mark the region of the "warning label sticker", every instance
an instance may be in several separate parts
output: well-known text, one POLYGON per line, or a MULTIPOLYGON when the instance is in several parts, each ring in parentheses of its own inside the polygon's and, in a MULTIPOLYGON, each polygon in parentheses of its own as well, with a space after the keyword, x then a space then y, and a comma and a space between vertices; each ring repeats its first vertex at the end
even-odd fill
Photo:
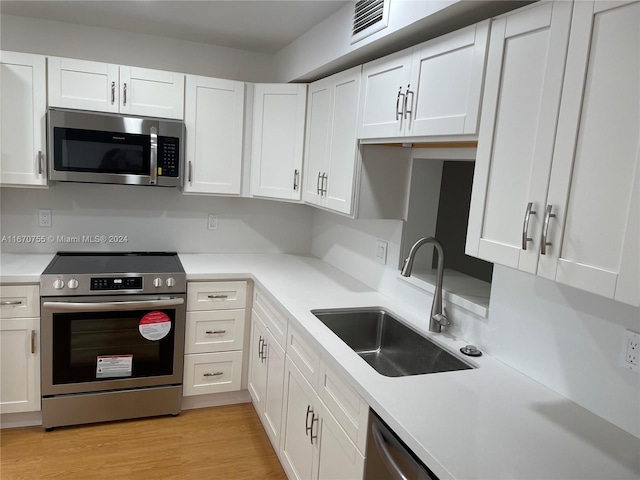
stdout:
POLYGON ((148 313, 143 316, 139 323, 139 332, 147 340, 155 341, 160 340, 167 336, 171 330, 171 319, 165 313, 158 311, 154 311, 148 313))
POLYGON ((97 357, 96 378, 111 378, 130 377, 132 374, 132 365, 133 355, 103 355, 97 357))

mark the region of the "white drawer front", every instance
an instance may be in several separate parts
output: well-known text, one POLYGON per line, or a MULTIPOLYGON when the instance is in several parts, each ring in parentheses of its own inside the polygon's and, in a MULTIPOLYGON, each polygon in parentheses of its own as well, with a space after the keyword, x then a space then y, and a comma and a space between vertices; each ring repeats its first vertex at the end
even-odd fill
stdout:
POLYGON ((358 448, 361 452, 365 453, 369 407, 366 403, 352 387, 347 383, 343 377, 331 369, 325 362, 321 362, 320 369, 320 376, 318 392, 319 396, 338 422, 345 432, 358 448))
POLYGON ((320 358, 317 352, 304 337, 301 336, 298 331, 290 326, 288 336, 286 351, 305 378, 312 386, 314 389, 318 389, 318 383, 320 362, 320 358))
POLYGON ((242 369, 242 350, 232 352, 224 352, 186 355, 185 359, 183 389, 183 396, 218 393, 240 390, 242 369))
POLYGON ((254 298, 253 307, 256 311, 261 319, 277 341, 284 349, 286 344, 287 327, 288 323, 288 317, 261 291, 256 290, 254 293, 254 298))
POLYGON ((189 282, 187 286, 187 311, 230 309, 244 308, 246 304, 247 281, 234 281, 232 282, 189 282))
POLYGON ((198 311, 187 313, 185 340, 185 354, 242 350, 243 346, 245 315, 245 309, 232 310, 198 311))
POLYGON ((39 292, 39 285, 0 285, 0 318, 18 318, 39 317, 40 313, 39 292))

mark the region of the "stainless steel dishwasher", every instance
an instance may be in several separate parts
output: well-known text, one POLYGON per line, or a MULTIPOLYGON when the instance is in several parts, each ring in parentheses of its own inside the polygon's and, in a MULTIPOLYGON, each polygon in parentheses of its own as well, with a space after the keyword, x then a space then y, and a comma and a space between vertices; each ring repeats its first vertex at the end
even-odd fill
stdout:
POLYGON ((367 445, 366 459, 364 480, 439 480, 413 453, 391 429, 385 424, 375 412, 371 409, 369 419, 367 445))

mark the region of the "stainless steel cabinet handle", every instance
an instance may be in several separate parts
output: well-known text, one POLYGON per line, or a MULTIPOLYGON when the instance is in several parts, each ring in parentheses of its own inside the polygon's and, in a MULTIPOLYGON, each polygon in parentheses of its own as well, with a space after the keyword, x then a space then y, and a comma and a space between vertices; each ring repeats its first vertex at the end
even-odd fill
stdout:
POLYGON ((127 83, 124 83, 123 86, 123 106, 126 106, 127 102, 127 83))
POLYGON ((3 306, 22 305, 23 302, 19 300, 8 300, 6 301, 0 301, 0 305, 3 306))
POLYGON ((321 182, 321 172, 318 172, 317 185, 317 194, 320 195, 321 193, 320 180, 321 182))
POLYGON ((226 332, 226 330, 217 330, 211 331, 209 330, 205 332, 206 335, 221 334, 227 333, 226 332))
POLYGON ((89 302, 58 302, 54 301, 48 302, 43 302, 43 308, 48 308, 57 311, 71 311, 90 312, 121 310, 127 310, 139 308, 143 309, 150 308, 176 306, 184 304, 184 298, 167 298, 169 299, 145 300, 140 301, 102 302, 97 303, 89 302))
POLYGON ((322 176, 322 180, 321 195, 325 197, 326 198, 327 189, 327 185, 328 177, 325 171, 322 176))
POLYGON ((306 413, 305 426, 305 436, 309 435, 311 431, 312 427, 309 421, 309 415, 313 413, 313 410, 310 405, 308 405, 306 413))
POLYGON ((394 480, 410 480, 401 469, 387 448, 381 431, 378 426, 374 423, 371 429, 373 436, 374 442, 381 457, 389 472, 392 476, 394 480))
POLYGON ((191 183, 192 183, 192 163, 190 160, 188 163, 188 182, 191 183))
POLYGON ((36 332, 37 331, 33 330, 31 332, 31 353, 34 354, 35 354, 36 350, 36 332))
POLYGON ((296 191, 298 190, 298 184, 299 174, 299 170, 297 169, 294 170, 294 175, 293 190, 296 191))
POLYGON ((217 294, 215 295, 208 295, 207 299, 208 298, 211 299, 227 299, 228 297, 228 295, 224 294, 217 294))
POLYGON ((411 106, 411 108, 413 108, 413 104, 414 92, 410 90, 410 85, 408 85, 407 88, 404 100, 404 119, 407 119, 407 115, 414 113, 407 107, 411 106), (409 94, 411 94, 411 102, 409 102, 409 94))
POLYGON ((312 413, 311 423, 310 430, 310 442, 312 446, 314 444, 314 440, 318 438, 317 432, 314 436, 314 432, 313 427, 315 422, 317 425, 319 418, 315 413, 312 413))
POLYGON ((115 89, 116 85, 115 81, 112 81, 111 86, 111 104, 113 105, 115 102, 115 89))
POLYGON ((396 105, 395 109, 396 113, 396 121, 400 119, 400 117, 403 113, 402 108, 404 104, 405 100, 405 94, 402 93, 402 87, 399 87, 399 89, 396 100, 396 105), (402 96, 402 100, 401 102, 401 98, 402 96))
POLYGON ((42 151, 38 151, 38 174, 41 175, 43 174, 44 168, 44 156, 42 151))
POLYGON ((258 347, 258 357, 259 357, 261 361, 263 361, 262 356, 262 346, 264 342, 264 341, 261 335, 259 338, 258 347))
POLYGON ((557 216, 551 213, 552 209, 552 205, 547 205, 545 213, 543 231, 541 240, 540 255, 546 255, 547 246, 552 246, 552 243, 547 241, 548 236, 549 222, 551 218, 555 218, 557 216))
POLYGON ((219 376, 223 375, 223 372, 219 371, 211 373, 204 373, 203 376, 206 377, 210 377, 219 376))
POLYGON ((533 210, 533 202, 528 202, 527 207, 524 218, 522 234, 522 250, 527 250, 527 243, 534 240, 528 236, 528 231, 530 216, 536 214, 537 212, 533 210))
POLYGON ((157 175, 158 171, 157 164, 158 138, 158 132, 157 127, 153 126, 150 129, 150 175, 149 184, 154 186, 157 182, 157 175))

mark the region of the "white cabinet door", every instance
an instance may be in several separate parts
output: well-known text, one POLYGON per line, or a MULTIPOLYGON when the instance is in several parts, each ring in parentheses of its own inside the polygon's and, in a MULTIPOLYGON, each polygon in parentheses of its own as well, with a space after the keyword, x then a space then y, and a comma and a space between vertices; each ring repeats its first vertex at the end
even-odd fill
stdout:
POLYGON ((306 85, 286 84, 256 84, 254 95, 253 130, 251 162, 251 195, 256 196, 298 201, 301 199, 300 181, 302 169, 306 99, 306 85))
POLYGON ((128 114, 177 119, 183 119, 184 113, 184 75, 178 73, 126 66, 119 66, 120 112, 128 114))
POLYGON ((319 429, 320 447, 318 453, 316 478, 320 480, 330 479, 335 480, 355 480, 363 478, 365 457, 356 447, 326 406, 322 402, 318 402, 322 408, 319 429))
POLYGON ((40 411, 40 385, 39 318, 5 318, 0 320, 0 414, 10 413, 40 411))
POLYGON ((0 126, 0 148, 1 152, 0 171, 0 183, 4 186, 10 185, 23 186, 45 186, 47 182, 45 155, 46 147, 46 77, 45 56, 10 52, 0 52, 0 96, 2 103, 0 126))
POLYGON ((355 182, 355 163, 358 152, 357 141, 357 127, 358 105, 360 92, 361 68, 357 67, 333 76, 331 108, 330 142, 328 149, 325 188, 326 208, 349 215, 352 211, 355 182))
POLYGON ((326 162, 329 152, 330 144, 331 110, 332 83, 328 78, 312 83, 309 87, 307 105, 307 113, 305 143, 304 175, 302 196, 304 201, 316 205, 323 205, 323 199, 321 182, 326 174, 326 162))
POLYGON ((320 402, 314 390, 291 360, 287 357, 285 368, 284 416, 281 450, 281 460, 288 477, 297 480, 310 480, 315 477, 314 472, 314 460, 319 443, 318 433, 320 413, 320 402))
POLYGON ((248 389, 253 401, 256 411, 263 420, 264 408, 264 401, 266 388, 267 374, 266 366, 262 359, 263 343, 266 336, 264 327, 260 319, 255 317, 255 312, 253 313, 252 324, 251 337, 249 349, 249 360, 248 389))
POLYGON ((537 271, 544 205, 552 157, 568 38, 572 4, 568 2, 547 2, 531 6, 500 18, 492 23, 482 112, 466 246, 467 254, 532 273, 537 271))
POLYGON ((360 89, 361 68, 357 67, 314 83, 309 87, 306 130, 303 201, 343 213, 350 214, 352 209, 355 173, 355 163, 357 152, 357 120, 360 89))
POLYGON ((489 28, 488 20, 427 42, 413 49, 410 84, 407 101, 408 109, 407 116, 406 135, 415 136, 465 134, 477 134, 480 104, 484 74, 485 57, 489 28))
POLYGON ((168 118, 182 119, 184 114, 184 75, 178 73, 65 58, 49 57, 48 64, 48 80, 49 106, 55 107, 168 118))
POLYGON ((638 180, 640 165, 640 2, 583 1, 575 4, 550 185, 547 202, 540 210, 550 209, 555 216, 549 219, 546 254, 540 257, 540 274, 566 284, 635 305, 639 303, 639 207, 638 180))
POLYGON ((58 57, 48 57, 48 80, 49 106, 54 107, 88 110, 118 113, 119 109, 120 98, 119 83, 119 70, 117 65, 58 57))
POLYGON ((243 132, 244 112, 244 83, 234 81, 188 75, 186 81, 186 95, 185 114, 187 174, 185 180, 184 191, 191 193, 203 193, 237 195, 241 193, 243 132))
POLYGON ((406 92, 411 80, 411 66, 412 50, 408 49, 388 56, 363 65, 361 99, 359 109, 359 138, 374 138, 397 137, 403 135, 406 121, 403 114, 406 92))
POLYGON ((266 329, 262 356, 266 365, 266 387, 264 395, 264 426, 276 450, 278 449, 280 444, 283 403, 284 375, 285 365, 285 351, 275 340, 269 331, 266 329))

